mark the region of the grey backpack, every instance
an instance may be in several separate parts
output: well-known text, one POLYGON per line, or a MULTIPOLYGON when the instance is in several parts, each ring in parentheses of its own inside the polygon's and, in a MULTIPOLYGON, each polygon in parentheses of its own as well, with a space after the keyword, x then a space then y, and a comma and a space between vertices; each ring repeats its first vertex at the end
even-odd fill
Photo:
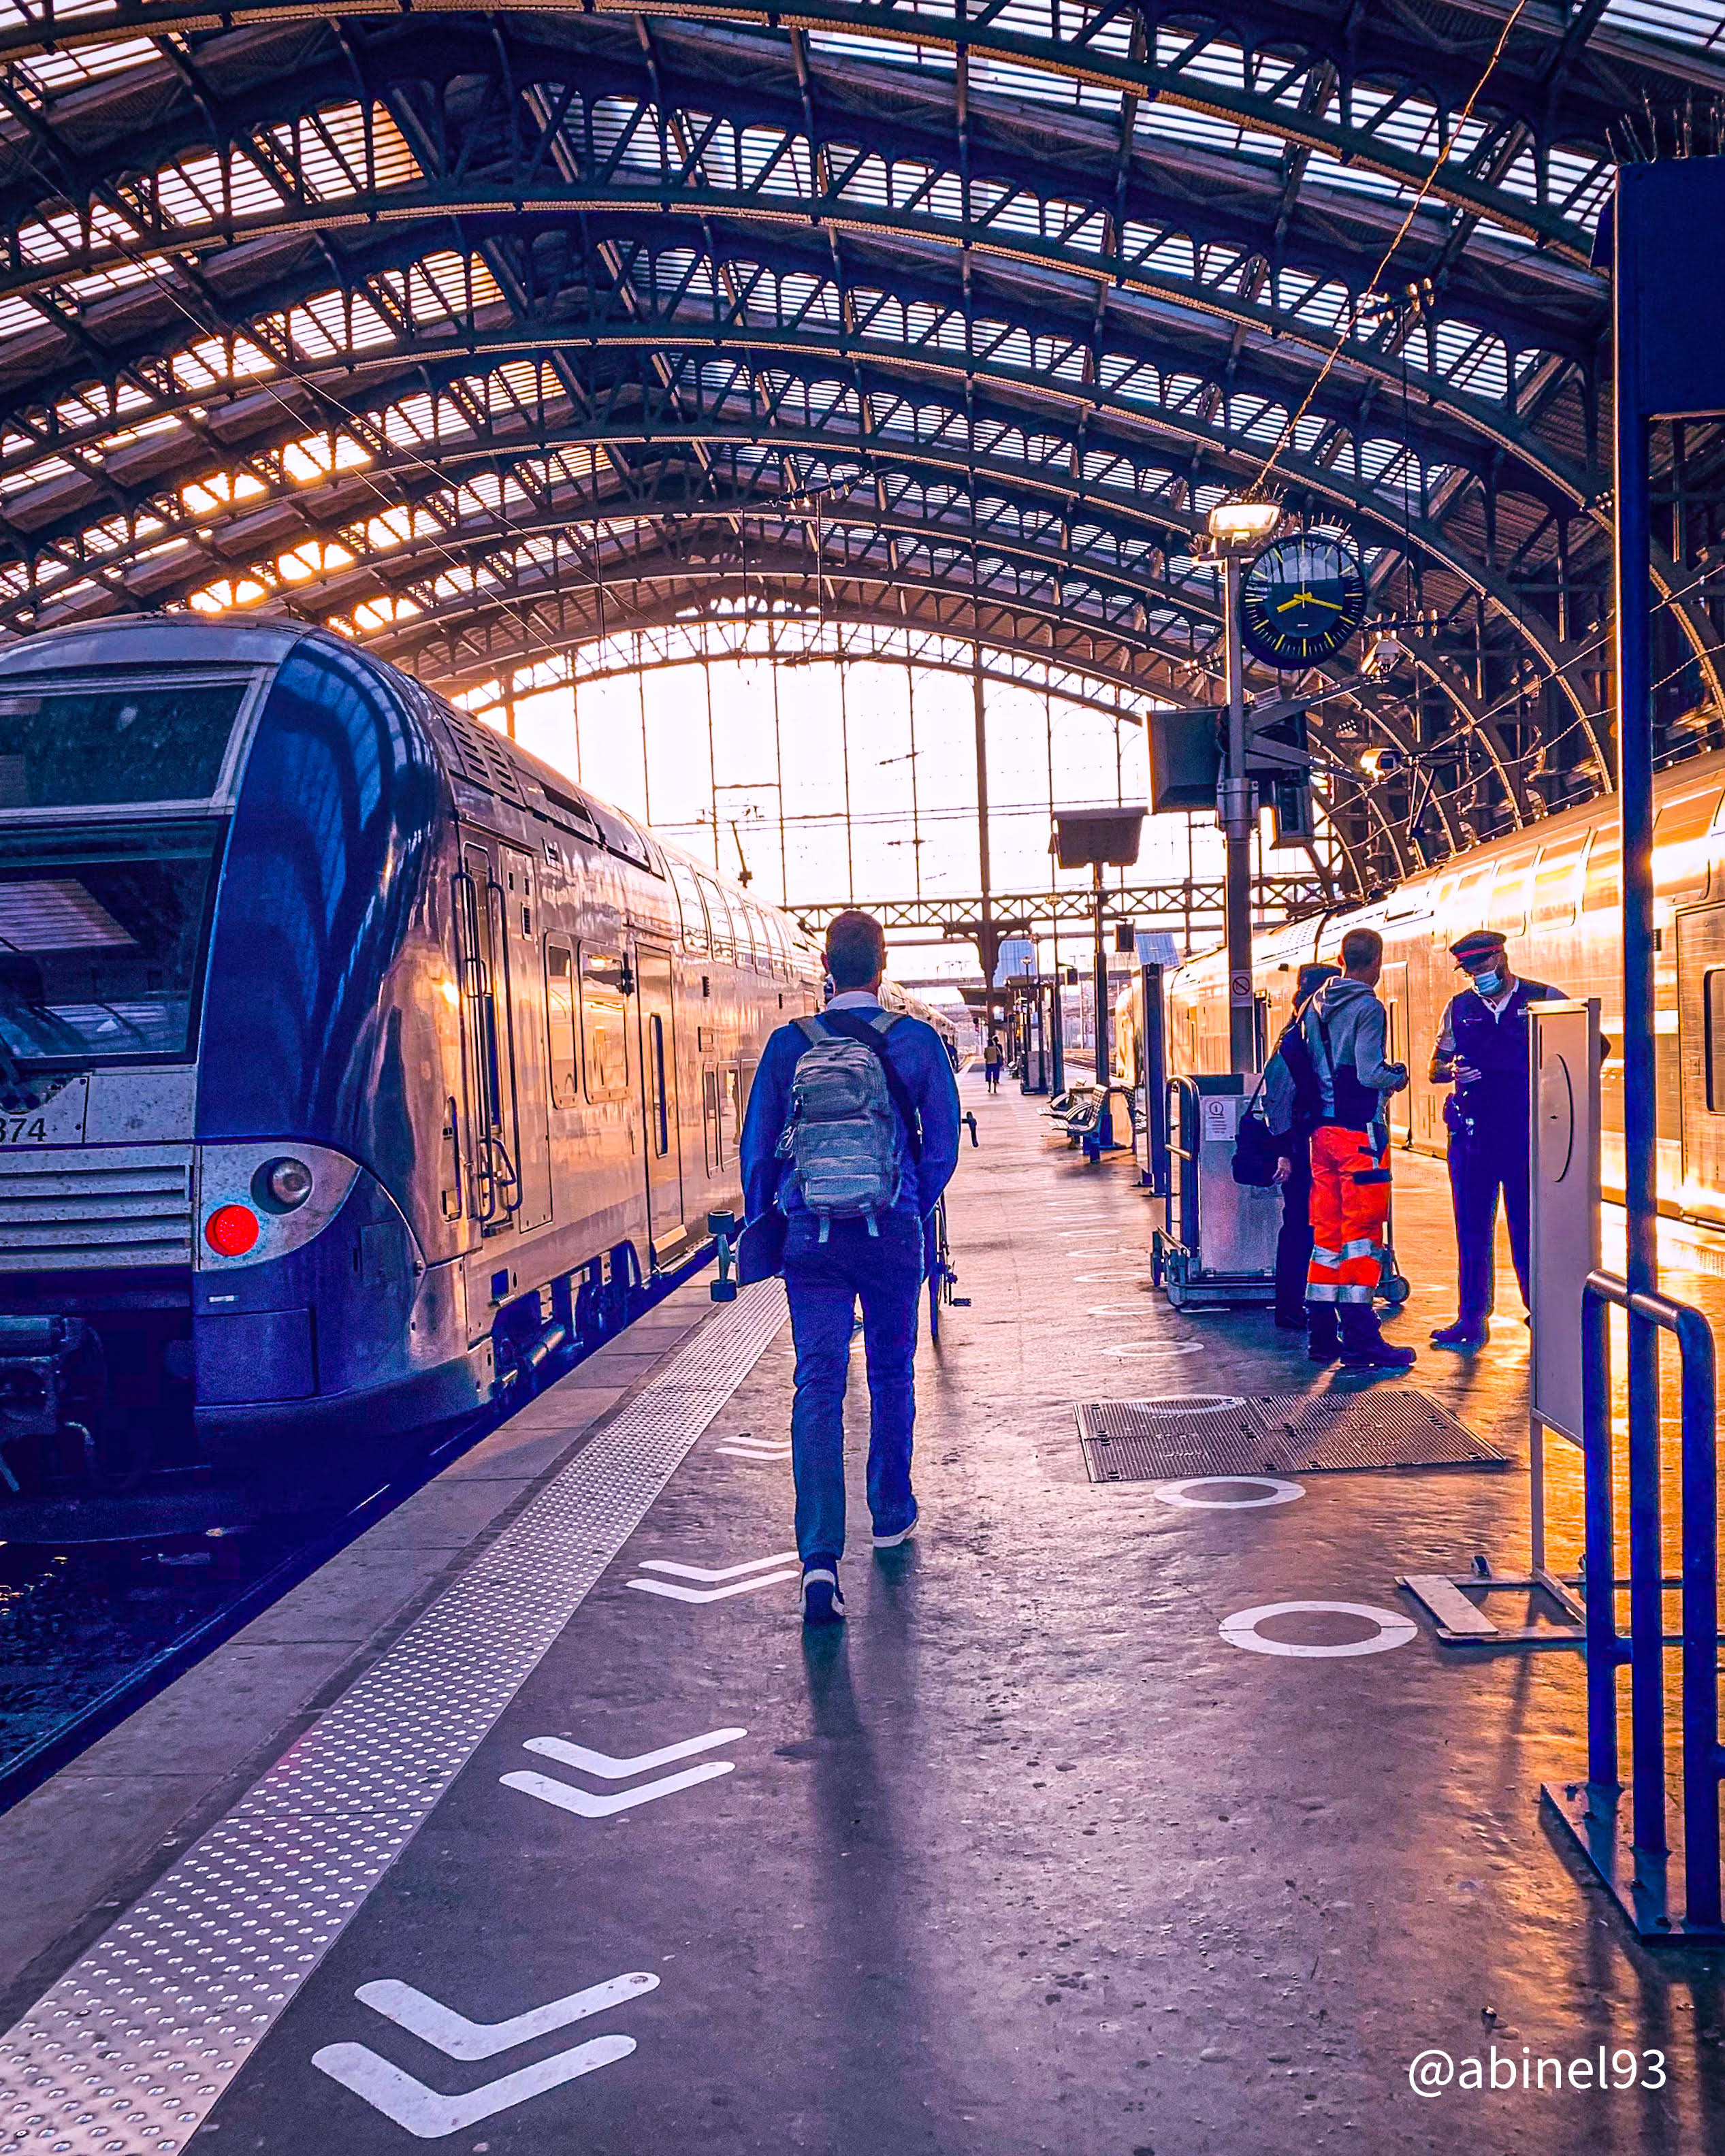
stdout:
POLYGON ((793 1079, 791 1113, 777 1148, 779 1158, 789 1159, 803 1205, 820 1221, 820 1240, 826 1241, 831 1220, 865 1219, 871 1235, 878 1235, 877 1217, 893 1209, 901 1188, 896 1144, 898 1117, 884 1060, 884 1042, 898 1014, 883 1013, 868 1023, 882 1044, 881 1049, 829 1029, 817 1018, 798 1018, 795 1022, 809 1043, 798 1057, 793 1079))

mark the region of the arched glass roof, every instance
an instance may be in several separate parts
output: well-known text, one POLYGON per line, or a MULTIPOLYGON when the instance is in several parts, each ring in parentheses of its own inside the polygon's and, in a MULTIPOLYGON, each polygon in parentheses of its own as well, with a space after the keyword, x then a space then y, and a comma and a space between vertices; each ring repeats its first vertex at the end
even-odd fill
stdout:
MULTIPOLYGON (((280 0, 4 0, 0 23, 0 634, 122 609, 280 608, 336 627, 457 694, 556 664, 570 651, 745 604, 901 639, 969 641, 1142 705, 1215 694, 1216 593, 1189 550, 1210 503, 1239 487, 1269 487, 1297 518, 1347 526, 1414 666, 1326 707, 1333 746, 1382 737, 1420 750, 1430 775, 1422 841, 1442 848, 1591 789, 1608 762, 1604 631, 1609 600, 1607 290, 1591 253, 1618 161, 1725 144, 1725 11, 1717 0, 1391 0, 1367 12, 1337 0, 1161 8, 1055 0, 820 0, 788 14, 704 0, 661 11, 356 5, 314 17, 280 0)), ((1658 567, 1687 717, 1717 711, 1717 632, 1679 532, 1658 567)), ((1712 483, 1712 436, 1697 429, 1681 452, 1693 500, 1712 483)), ((1394 871, 1394 813, 1372 819, 1384 872, 1394 871)))

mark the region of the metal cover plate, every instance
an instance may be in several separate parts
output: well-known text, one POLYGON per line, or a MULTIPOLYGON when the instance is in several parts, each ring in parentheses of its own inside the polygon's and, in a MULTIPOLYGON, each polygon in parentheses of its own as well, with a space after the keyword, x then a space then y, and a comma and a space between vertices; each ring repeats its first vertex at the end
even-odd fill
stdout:
POLYGON ((1078 1404, 1076 1410, 1086 1468, 1095 1482, 1168 1481, 1204 1476, 1254 1476, 1445 1466, 1503 1469, 1512 1460, 1463 1424, 1445 1406, 1414 1387, 1379 1388, 1361 1395, 1198 1396, 1078 1404))

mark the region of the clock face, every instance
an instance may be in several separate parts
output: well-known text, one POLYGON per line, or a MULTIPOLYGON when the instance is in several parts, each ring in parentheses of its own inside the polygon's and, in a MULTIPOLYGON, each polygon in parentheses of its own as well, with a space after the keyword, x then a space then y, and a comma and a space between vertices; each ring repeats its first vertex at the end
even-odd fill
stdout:
POLYGON ((1366 613, 1368 591, 1358 557, 1352 546, 1332 534, 1304 531, 1276 541, 1255 558, 1241 579, 1241 639, 1256 658, 1279 669, 1310 664, 1331 657, 1357 631, 1366 613))

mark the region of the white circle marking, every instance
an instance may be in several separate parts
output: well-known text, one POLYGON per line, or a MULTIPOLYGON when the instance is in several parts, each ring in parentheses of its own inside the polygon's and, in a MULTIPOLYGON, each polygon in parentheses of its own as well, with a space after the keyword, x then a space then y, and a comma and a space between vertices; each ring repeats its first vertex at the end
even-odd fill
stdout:
POLYGON ((1242 1474, 1191 1477, 1158 1483, 1151 1493, 1163 1504, 1187 1509, 1250 1509, 1281 1505, 1297 1500, 1306 1494, 1303 1486, 1279 1477, 1242 1474), (1231 1499, 1189 1494, 1232 1485, 1250 1486, 1268 1494, 1231 1499))
POLYGON ((1416 1635, 1417 1625, 1403 1614, 1368 1605, 1336 1601, 1290 1601, 1255 1607, 1228 1617, 1219 1628, 1221 1637, 1230 1645, 1246 1650, 1272 1656, 1321 1659, 1352 1657, 1383 1652, 1404 1645, 1416 1635), (1378 1629, 1373 1635, 1356 1641, 1328 1644, 1282 1641, 1265 1637, 1258 1628, 1273 1618, 1302 1614, 1332 1614, 1354 1616, 1373 1624, 1378 1629))

